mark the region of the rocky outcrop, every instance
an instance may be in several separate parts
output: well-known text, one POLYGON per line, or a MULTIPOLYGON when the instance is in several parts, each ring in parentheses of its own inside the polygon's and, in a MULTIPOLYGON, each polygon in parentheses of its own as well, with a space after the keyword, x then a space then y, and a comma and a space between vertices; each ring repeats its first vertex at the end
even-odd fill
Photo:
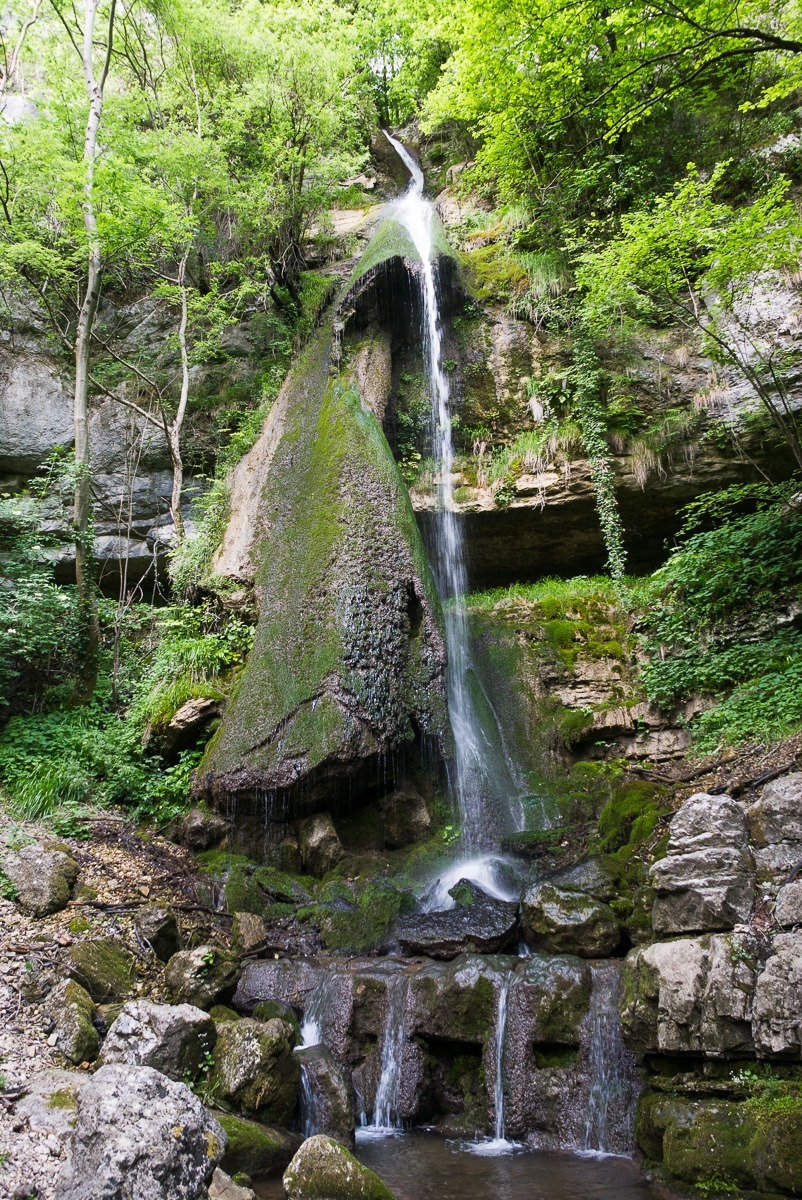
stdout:
POLYGON ((162 1200, 167 1194, 174 1200, 199 1200, 224 1152, 226 1139, 223 1131, 185 1084, 173 1082, 148 1066, 104 1065, 79 1092, 70 1147, 70 1158, 55 1191, 56 1200, 162 1200))
POLYGON ((327 351, 332 327, 324 325, 300 360, 271 415, 263 437, 276 439, 269 472, 259 478, 258 514, 250 529, 258 535, 251 548, 260 618, 253 650, 235 695, 199 769, 196 792, 221 803, 237 797, 238 812, 233 837, 259 854, 284 835, 279 829, 271 837, 270 818, 281 822, 290 808, 300 815, 329 804, 340 783, 343 800, 378 782, 390 752, 420 753, 420 738, 442 743, 445 733, 444 647, 439 624, 438 599, 405 490, 379 424, 355 391, 329 377, 327 351), (263 796, 276 797, 265 810, 263 796))
POLYGON ((285 1172, 283 1182, 288 1200, 394 1200, 393 1194, 377 1175, 359 1162, 348 1150, 329 1137, 318 1135, 305 1140, 285 1172))
POLYGON ((298 841, 302 866, 307 875, 322 876, 337 866, 344 856, 344 851, 329 813, 318 813, 299 822, 298 829, 298 841))
POLYGON ((747 812, 749 836, 754 848, 754 856, 758 877, 772 882, 781 880, 790 872, 802 868, 802 773, 796 772, 765 784, 759 800, 750 806, 747 812))
POLYGON ((166 967, 165 978, 175 1004, 187 1004, 206 1009, 215 1004, 227 1001, 233 995, 239 973, 239 962, 217 945, 201 945, 191 950, 179 952, 170 959, 166 967))
POLYGON ((60 850, 34 843, 13 854, 8 854, 5 859, 4 868, 16 891, 16 897, 21 907, 33 916, 41 917, 65 908, 70 898, 72 889, 78 877, 79 867, 72 857, 60 850))
POLYGON ((615 950, 620 940, 620 930, 612 909, 582 892, 554 886, 550 883, 535 884, 525 895, 522 902, 523 932, 528 945, 535 949, 559 953, 575 954, 585 958, 598 958, 607 956, 615 950))
POLYGON ((142 1000, 126 1004, 109 1029, 103 1047, 103 1062, 150 1066, 172 1079, 192 1081, 210 1061, 216 1038, 216 1024, 206 1012, 189 1004, 161 1005, 142 1000))
POLYGON ((747 845, 746 816, 743 807, 729 797, 698 794, 686 801, 671 821, 667 856, 652 865, 650 874, 657 896, 653 911, 653 927, 656 933, 663 934, 729 929, 748 918, 753 906, 755 878, 753 857, 747 845))

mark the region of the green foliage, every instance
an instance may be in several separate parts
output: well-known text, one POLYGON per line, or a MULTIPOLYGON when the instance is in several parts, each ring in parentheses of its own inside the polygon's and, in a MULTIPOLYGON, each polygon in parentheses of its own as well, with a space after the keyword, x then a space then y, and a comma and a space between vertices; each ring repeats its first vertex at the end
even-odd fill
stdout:
POLYGON ((617 785, 610 799, 599 812, 597 831, 600 850, 607 853, 622 852, 625 857, 651 837, 665 808, 668 793, 657 785, 638 780, 630 780, 617 785))

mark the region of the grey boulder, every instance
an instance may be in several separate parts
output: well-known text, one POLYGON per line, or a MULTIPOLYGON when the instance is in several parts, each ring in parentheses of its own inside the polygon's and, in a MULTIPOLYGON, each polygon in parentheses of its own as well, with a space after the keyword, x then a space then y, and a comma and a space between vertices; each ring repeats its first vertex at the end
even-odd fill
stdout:
POLYGON ((522 915, 524 934, 528 945, 534 949, 553 953, 574 954, 584 958, 604 957, 612 953, 619 943, 620 931, 615 915, 608 905, 581 892, 555 886, 549 883, 540 883, 527 890, 522 903, 522 915))
POLYGON ((447 911, 416 914, 399 919, 393 927, 392 934, 404 953, 414 955, 421 954, 434 958, 448 960, 464 953, 495 953, 504 949, 516 939, 518 927, 518 904, 492 898, 466 879, 461 881, 449 892, 456 900, 455 907, 447 911))
POLYGON ((66 906, 79 873, 79 866, 70 856, 62 851, 44 847, 36 842, 6 857, 5 872, 16 888, 18 902, 22 908, 33 916, 40 917, 59 911, 66 906))
POLYGON ((97 1007, 89 994, 79 983, 67 978, 53 988, 45 1001, 45 1012, 53 1023, 54 1047, 67 1059, 76 1064, 94 1061, 98 1056, 100 1045, 99 1034, 92 1021, 97 1007))
POLYGON ((303 868, 308 873, 315 876, 322 876, 337 866, 344 858, 344 851, 330 815, 326 813, 318 813, 298 823, 298 840, 303 868))
POLYGON ((295 1050, 301 1066, 301 1085, 305 1101, 306 1125, 304 1132, 311 1134, 325 1134, 350 1148, 354 1146, 354 1132, 355 1120, 350 1088, 330 1051, 323 1044, 295 1050))
POLYGON ((75 1124, 71 1140, 71 1155, 57 1183, 53 1200, 189 1200, 199 1200, 204 1195, 227 1144, 224 1132, 186 1085, 172 1081, 148 1066, 109 1065, 102 1067, 78 1094, 75 1124))
POLYGON ((141 1000, 127 1003, 109 1029, 103 1048, 102 1062, 149 1066, 175 1080, 194 1079, 211 1059, 216 1037, 215 1021, 204 1010, 188 1004, 172 1005, 156 1004, 141 1000))
POLYGON ((179 929, 175 913, 167 906, 156 904, 142 906, 135 919, 135 926, 141 937, 149 944, 157 958, 161 961, 166 962, 181 949, 179 929))
POLYGON ((754 854, 759 876, 764 879, 779 881, 792 869, 802 865, 802 772, 795 772, 765 784, 760 799, 747 809, 748 832, 755 848, 754 854))
POLYGON ((395 1200, 394 1195, 376 1174, 363 1165, 344 1147, 328 1136, 316 1135, 306 1140, 293 1158, 283 1177, 283 1184, 288 1200, 395 1200))
POLYGON ((233 995, 240 972, 238 961, 221 948, 211 945, 201 945, 193 949, 177 953, 166 963, 165 978, 173 999, 177 1003, 185 1003, 206 1009, 216 1004, 225 1002, 233 995))

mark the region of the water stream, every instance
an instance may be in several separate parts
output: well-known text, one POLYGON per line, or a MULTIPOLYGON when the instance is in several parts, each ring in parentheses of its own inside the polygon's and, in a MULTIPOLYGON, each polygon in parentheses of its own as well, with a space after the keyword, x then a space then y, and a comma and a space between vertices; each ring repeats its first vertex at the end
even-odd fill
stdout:
POLYGON ((592 988, 588 1017, 590 1036, 588 1054, 590 1083, 584 1139, 582 1149, 587 1152, 612 1153, 625 1153, 631 1149, 631 1126, 635 1085, 633 1061, 623 1042, 618 1009, 618 996, 620 985, 620 964, 614 961, 591 964, 592 988))
POLYGON ((398 1094, 401 1078, 405 1032, 404 1023, 408 990, 408 980, 402 974, 390 980, 388 985, 387 1012, 383 1034, 381 1057, 381 1072, 376 1092, 372 1122, 366 1128, 374 1133, 400 1130, 403 1126, 398 1116, 398 1094))
MULTIPOLYGON (((301 1042, 298 1049, 303 1049, 324 1044, 323 1019, 329 998, 333 975, 327 971, 319 979, 312 991, 304 1011, 303 1021, 300 1028, 301 1042)), ((315 1079, 305 1063, 301 1061, 301 1084, 299 1122, 304 1137, 309 1137, 318 1132, 317 1110, 317 1099, 315 1079)))
POLYGON ((471 661, 469 628, 464 601, 468 583, 463 539, 454 504, 453 470, 454 460, 450 404, 451 396, 450 382, 442 360, 442 330, 436 256, 433 243, 434 207, 423 195, 424 179, 420 166, 397 139, 385 134, 411 174, 411 183, 404 195, 393 205, 393 215, 406 230, 422 262, 419 277, 423 310, 423 353, 431 400, 431 428, 439 511, 432 565, 440 594, 447 601, 444 614, 448 661, 448 706, 454 744, 454 777, 452 783, 460 818, 462 849, 466 859, 498 845, 498 835, 486 803, 491 788, 487 765, 493 758, 493 747, 478 716, 472 689, 474 674, 471 661))

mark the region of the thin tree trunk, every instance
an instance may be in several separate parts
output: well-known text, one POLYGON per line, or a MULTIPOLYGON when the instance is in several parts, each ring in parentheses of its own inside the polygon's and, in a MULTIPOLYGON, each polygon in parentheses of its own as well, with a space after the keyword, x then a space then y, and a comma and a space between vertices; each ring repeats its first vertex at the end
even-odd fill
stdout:
POLYGON ((95 209, 94 182, 99 130, 102 113, 104 88, 110 64, 116 0, 112 0, 109 18, 106 55, 101 77, 96 79, 94 65, 94 41, 96 21, 100 0, 86 0, 85 9, 82 66, 89 102, 84 144, 84 180, 82 210, 88 250, 86 282, 75 335, 74 449, 76 474, 74 504, 76 583, 87 621, 87 643, 85 665, 79 689, 86 697, 93 691, 97 676, 97 661, 99 645, 99 625, 96 599, 89 570, 91 501, 88 417, 88 396, 92 332, 100 296, 102 277, 102 256, 95 209))
POLYGON ((187 259, 189 251, 187 248, 179 266, 179 282, 181 302, 181 316, 178 333, 182 372, 182 378, 179 404, 174 418, 167 428, 167 433, 173 469, 173 479, 171 499, 171 514, 179 543, 183 540, 185 533, 180 504, 183 484, 183 463, 181 455, 180 438, 189 395, 189 358, 187 346, 188 301, 185 281, 187 259))

